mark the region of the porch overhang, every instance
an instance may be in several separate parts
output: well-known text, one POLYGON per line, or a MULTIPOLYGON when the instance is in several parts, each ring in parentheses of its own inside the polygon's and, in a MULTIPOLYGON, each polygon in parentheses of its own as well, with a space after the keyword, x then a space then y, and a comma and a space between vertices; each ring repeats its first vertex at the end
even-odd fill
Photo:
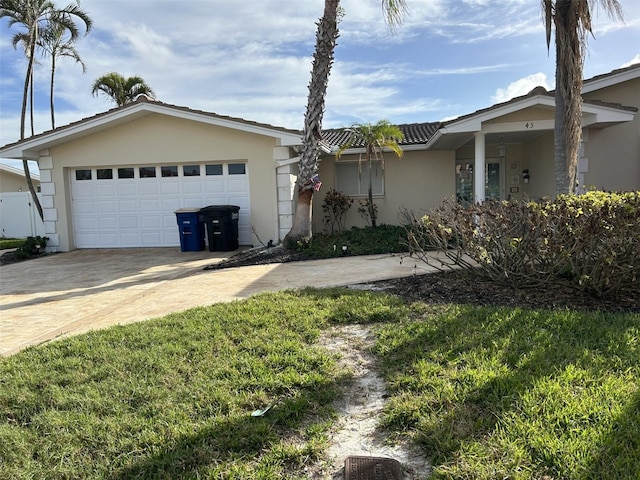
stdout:
MULTIPOLYGON (((487 144, 498 143, 522 143, 554 130, 555 98, 547 93, 542 94, 532 94, 447 122, 426 144, 426 150, 454 150, 474 143, 477 134, 483 134, 487 144), (537 112, 531 118, 527 118, 527 112, 537 112)), ((632 121, 638 110, 633 107, 627 107, 599 102, 582 102, 582 128, 605 128, 618 124, 632 121)))

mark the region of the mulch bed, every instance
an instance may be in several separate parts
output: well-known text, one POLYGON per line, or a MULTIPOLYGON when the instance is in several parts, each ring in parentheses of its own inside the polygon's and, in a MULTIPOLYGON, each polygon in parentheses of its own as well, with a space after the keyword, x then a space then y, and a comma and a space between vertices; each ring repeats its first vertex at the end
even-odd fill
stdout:
POLYGON ((624 291, 616 298, 602 299, 592 296, 569 285, 558 284, 548 287, 524 288, 520 289, 501 285, 491 281, 484 281, 475 276, 456 271, 449 271, 423 275, 417 275, 398 279, 376 282, 376 287, 411 301, 421 301, 434 304, 455 303, 483 306, 500 306, 545 309, 569 308, 583 311, 587 310, 609 312, 640 312, 640 291, 638 287, 624 291))

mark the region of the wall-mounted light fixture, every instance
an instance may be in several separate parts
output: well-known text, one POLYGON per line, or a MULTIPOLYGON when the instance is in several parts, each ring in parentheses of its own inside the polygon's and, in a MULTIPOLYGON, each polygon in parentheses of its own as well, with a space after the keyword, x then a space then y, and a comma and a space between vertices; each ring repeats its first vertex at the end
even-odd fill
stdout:
POLYGON ((530 178, 529 171, 528 169, 524 169, 522 172, 522 176, 524 184, 529 183, 530 178))
POLYGON ((501 142, 498 146, 498 156, 505 157, 506 155, 506 146, 502 140, 501 141, 501 142))

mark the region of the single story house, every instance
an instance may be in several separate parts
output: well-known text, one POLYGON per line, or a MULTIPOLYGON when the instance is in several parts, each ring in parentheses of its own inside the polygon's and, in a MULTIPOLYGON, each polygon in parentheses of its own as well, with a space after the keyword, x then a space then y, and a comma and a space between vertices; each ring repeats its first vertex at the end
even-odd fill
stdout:
MULTIPOLYGON (((239 244, 252 245, 282 240, 290 228, 294 209, 296 172, 302 132, 149 100, 143 97, 137 101, 0 148, 0 157, 39 161, 45 233, 49 238, 48 249, 63 252, 78 248, 179 246, 179 235, 174 212, 181 208, 231 204, 240 206, 239 244)), ((554 95, 539 88, 524 96, 445 122, 399 125, 405 135, 402 159, 386 154, 384 171, 377 169, 373 189, 381 223, 397 224, 400 209, 423 211, 440 204, 444 198, 455 196, 468 201, 481 201, 487 198, 535 198, 554 195, 553 150, 554 95)), ((579 168, 580 185, 609 190, 640 190, 640 116, 636 115, 640 102, 640 63, 584 81, 582 114, 583 134, 579 168)), ((351 196, 365 198, 368 174, 358 175, 358 149, 351 149, 337 161, 332 151, 345 140, 341 130, 328 130, 322 133, 326 148, 320 164, 321 190, 314 197, 314 210, 320 213, 325 193, 333 187, 351 196)), ((349 225, 363 225, 354 208, 348 216, 349 225)), ((314 215, 314 230, 322 230, 322 215, 314 215)))

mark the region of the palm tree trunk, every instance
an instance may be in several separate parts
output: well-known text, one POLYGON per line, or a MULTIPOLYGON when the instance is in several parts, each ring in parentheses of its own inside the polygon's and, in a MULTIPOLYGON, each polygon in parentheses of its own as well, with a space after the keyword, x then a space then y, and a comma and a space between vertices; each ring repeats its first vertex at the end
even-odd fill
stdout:
POLYGON ((556 194, 569 194, 575 191, 578 155, 581 137, 582 95, 581 97, 584 56, 583 45, 579 31, 579 16, 575 10, 575 4, 573 0, 560 0, 556 1, 555 20, 556 44, 556 116, 554 134, 554 153, 556 157, 556 194))
POLYGON ((301 241, 309 241, 312 235, 311 223, 312 217, 312 202, 314 187, 311 179, 317 172, 322 125, 327 85, 333 60, 335 46, 338 35, 337 16, 340 0, 325 0, 324 14, 317 25, 316 42, 311 79, 309 86, 309 93, 304 125, 302 149, 300 156, 298 177, 297 181, 298 195, 292 228, 285 238, 285 243, 289 244, 301 241))
POLYGON ((55 125, 54 102, 54 81, 56 64, 55 55, 52 55, 52 66, 51 70, 50 89, 50 105, 51 123, 52 129, 55 129, 55 125))

